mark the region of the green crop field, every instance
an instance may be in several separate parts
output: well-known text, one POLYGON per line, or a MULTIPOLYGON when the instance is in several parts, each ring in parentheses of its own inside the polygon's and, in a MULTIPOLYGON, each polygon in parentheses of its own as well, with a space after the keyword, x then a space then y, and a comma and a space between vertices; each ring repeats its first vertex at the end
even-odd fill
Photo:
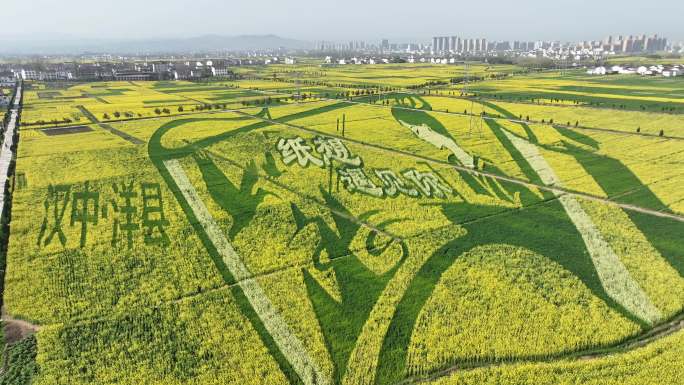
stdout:
POLYGON ((463 91, 464 66, 407 65, 321 67, 305 65, 241 68, 244 79, 227 82, 118 82, 75 84, 59 90, 34 82, 25 91, 13 189, 3 304, 9 317, 35 327, 35 335, 12 347, 9 371, 36 384, 369 384, 674 384, 684 378, 682 361, 684 294, 684 126, 681 82, 548 74, 526 74, 513 66, 473 65, 467 76, 481 76, 463 91))

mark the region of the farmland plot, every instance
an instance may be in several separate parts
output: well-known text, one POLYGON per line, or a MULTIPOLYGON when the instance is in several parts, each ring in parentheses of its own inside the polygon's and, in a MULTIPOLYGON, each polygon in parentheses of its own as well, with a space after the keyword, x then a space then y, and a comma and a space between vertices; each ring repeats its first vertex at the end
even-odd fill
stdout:
MULTIPOLYGON (((168 116, 136 117, 111 126, 140 140, 138 145, 96 125, 89 131, 50 136, 22 131, 16 170, 24 179, 14 192, 4 300, 8 313, 39 325, 36 383, 170 384, 221 383, 388 384, 440 376, 436 383, 524 383, 538 371, 548 383, 590 377, 599 384, 603 367, 664 365, 669 374, 682 372, 675 362, 680 332, 641 350, 585 363, 571 361, 574 356, 615 348, 680 315, 684 306, 681 174, 674 166, 684 153, 681 141, 608 132, 585 132, 564 127, 432 112, 433 97, 398 94, 385 96, 391 104, 330 100, 168 116), (466 373, 448 371, 460 367, 480 367, 466 373)), ((251 91, 231 83, 210 85, 187 83, 121 84, 83 88, 98 107, 86 106, 99 114, 111 108, 133 110, 132 104, 174 103, 177 99, 252 98, 251 91)), ((363 81, 357 73, 337 74, 363 81)))

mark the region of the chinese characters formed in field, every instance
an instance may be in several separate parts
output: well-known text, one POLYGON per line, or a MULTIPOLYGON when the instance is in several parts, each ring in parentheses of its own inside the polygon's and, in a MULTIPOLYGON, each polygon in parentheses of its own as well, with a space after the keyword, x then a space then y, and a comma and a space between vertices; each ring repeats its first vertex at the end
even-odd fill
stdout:
POLYGON ((380 198, 385 194, 381 187, 376 186, 374 182, 368 177, 362 168, 339 168, 338 173, 339 177, 345 188, 352 193, 359 192, 372 196, 380 198))
POLYGON ((418 190, 410 186, 393 171, 391 170, 375 169, 374 171, 377 177, 382 181, 384 193, 389 197, 397 197, 400 193, 408 196, 415 197, 421 196, 418 190))
POLYGON ((351 153, 340 139, 336 138, 315 137, 313 141, 315 145, 316 152, 322 155, 324 164, 329 167, 332 163, 333 160, 350 167, 361 167, 362 165, 361 157, 352 155, 351 153))
POLYGON ((404 170, 400 173, 386 169, 373 169, 367 172, 363 167, 363 160, 348 149, 342 140, 335 138, 317 136, 313 138, 313 146, 308 144, 302 137, 286 138, 279 138, 276 147, 285 165, 291 165, 296 162, 302 167, 312 165, 323 168, 336 166, 338 180, 346 190, 352 193, 360 193, 379 198, 387 197, 394 198, 403 195, 416 198, 421 197, 445 199, 455 192, 448 184, 433 172, 424 172, 413 169, 404 170))
POLYGON ((141 186, 143 202, 142 219, 143 227, 145 227, 144 239, 146 244, 151 244, 164 245, 168 243, 169 239, 165 231, 165 227, 169 224, 168 220, 165 218, 163 210, 163 203, 160 184, 156 183, 142 183, 141 186))
POLYGON ((39 232, 38 245, 49 245, 56 235, 62 246, 66 245, 67 238, 62 228, 62 224, 69 201, 69 195, 72 187, 68 185, 56 185, 58 186, 48 185, 48 192, 43 204, 45 211, 44 218, 39 232))
POLYGON ((82 248, 87 245, 89 229, 111 224, 111 245, 132 248, 136 236, 142 230, 144 244, 149 245, 165 245, 170 242, 165 228, 169 223, 164 214, 161 188, 158 183, 142 183, 138 185, 132 182, 127 183, 123 182, 113 184, 107 193, 111 198, 103 198, 102 194, 86 182, 82 186, 68 185, 49 185, 44 203, 44 215, 37 242, 38 247, 45 247, 57 242, 66 248, 70 234, 78 233, 78 245, 82 248), (68 211, 69 219, 64 221, 68 211))
POLYGON ((317 158, 311 154, 312 148, 305 143, 304 139, 300 137, 288 139, 280 138, 276 146, 281 155, 284 163, 289 166, 296 160, 301 167, 307 167, 311 163, 320 167, 325 166, 322 160, 317 158))
POLYGON ((86 182, 83 189, 72 194, 73 195, 70 226, 74 226, 76 223, 80 223, 81 230, 80 233, 80 247, 84 247, 86 242, 88 224, 98 225, 99 215, 99 193, 91 190, 88 182, 86 182))
POLYGON ((421 172, 414 169, 410 169, 403 172, 402 175, 415 184, 415 186, 419 189, 421 194, 427 197, 436 197, 444 200, 449 194, 453 194, 453 190, 449 186, 433 173, 429 172, 421 172))
POLYGON ((134 200, 138 195, 134 188, 133 182, 128 183, 113 184, 113 190, 116 195, 116 199, 112 199, 110 203, 115 215, 112 232, 112 246, 116 246, 121 240, 121 235, 125 232, 128 248, 132 247, 134 232, 139 231, 139 224, 135 222, 135 216, 137 212, 137 207, 133 204, 134 200))

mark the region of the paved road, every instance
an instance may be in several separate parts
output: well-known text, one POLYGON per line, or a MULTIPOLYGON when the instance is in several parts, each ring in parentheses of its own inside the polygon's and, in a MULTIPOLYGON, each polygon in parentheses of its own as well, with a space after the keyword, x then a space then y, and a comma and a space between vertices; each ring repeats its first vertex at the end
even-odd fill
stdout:
POLYGON ((145 142, 126 133, 115 128, 108 124, 100 122, 92 113, 83 106, 79 105, 80 106, 76 106, 82 113, 94 123, 98 124, 102 128, 112 133, 133 144, 137 145, 141 145, 145 144, 145 142))
POLYGON ((0 219, 4 216, 6 184, 8 180, 10 164, 14 156, 12 149, 14 143, 14 139, 17 127, 17 123, 22 94, 22 87, 20 84, 17 90, 15 99, 10 112, 10 119, 5 131, 5 133, 0 152, 0 202, 3 202, 0 206, 0 219))

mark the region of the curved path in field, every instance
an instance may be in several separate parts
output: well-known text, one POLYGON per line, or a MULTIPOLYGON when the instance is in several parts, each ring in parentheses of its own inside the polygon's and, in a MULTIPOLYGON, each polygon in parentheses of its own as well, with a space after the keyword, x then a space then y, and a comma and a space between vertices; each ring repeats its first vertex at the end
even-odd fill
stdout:
POLYGON ((577 352, 561 354, 557 356, 546 358, 536 358, 515 359, 499 362, 489 361, 485 361, 477 363, 456 365, 437 371, 429 375, 410 377, 395 384, 397 385, 416 384, 426 382, 433 381, 459 371, 466 371, 526 363, 539 364, 550 364, 564 361, 568 362, 588 360, 595 360, 619 354, 626 353, 630 351, 645 347, 660 340, 684 329, 684 313, 680 313, 677 317, 666 323, 654 328, 649 331, 626 340, 619 344, 614 346, 600 349, 591 349, 577 352))

